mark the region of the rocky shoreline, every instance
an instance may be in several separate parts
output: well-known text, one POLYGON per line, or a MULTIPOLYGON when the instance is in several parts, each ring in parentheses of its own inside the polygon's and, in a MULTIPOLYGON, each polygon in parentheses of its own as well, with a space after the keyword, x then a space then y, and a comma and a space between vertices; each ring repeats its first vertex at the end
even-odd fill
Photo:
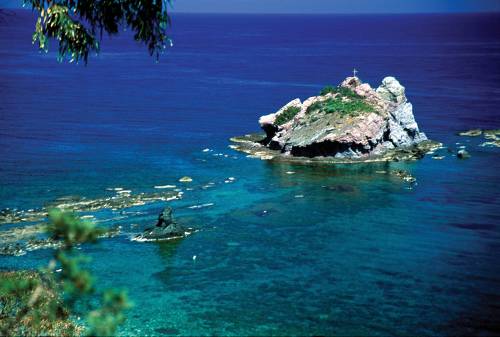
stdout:
MULTIPOLYGON (((184 193, 178 189, 158 192, 142 193, 132 193, 132 191, 121 188, 108 189, 116 194, 112 196, 91 199, 77 196, 62 197, 40 208, 27 210, 11 209, 4 209, 0 210, 0 226, 3 228, 0 231, 0 255, 20 256, 34 250, 59 247, 61 243, 45 236, 47 222, 48 211, 55 208, 77 213, 82 213, 97 212, 103 210, 108 210, 120 212, 132 207, 161 202, 166 202, 181 199, 184 193)), ((119 235, 121 231, 121 227, 110 227, 106 231, 100 238, 109 238, 119 235)), ((94 215, 82 215, 82 219, 91 219, 95 221, 94 215)))
POLYGON ((231 148, 261 159, 298 162, 312 162, 345 163, 414 160, 422 158, 427 153, 439 148, 442 144, 428 139, 424 133, 420 131, 413 115, 413 109, 405 94, 405 88, 393 77, 386 77, 378 88, 374 89, 356 77, 347 77, 338 87, 327 87, 317 96, 310 97, 302 103, 300 99, 292 100, 275 113, 260 117, 259 123, 265 134, 254 134, 231 138, 231 148))
POLYGON ((259 134, 252 134, 236 137, 230 139, 234 144, 230 145, 231 148, 237 151, 245 153, 249 155, 249 157, 278 162, 303 163, 307 164, 310 163, 340 164, 363 163, 377 162, 398 161, 408 161, 421 159, 428 153, 432 153, 436 150, 443 147, 441 143, 430 140, 422 142, 417 145, 408 147, 388 150, 382 154, 375 155, 359 158, 340 158, 329 156, 306 157, 289 155, 285 154, 279 150, 273 150, 266 146, 261 142, 265 135, 261 133, 259 134))
POLYGON ((142 193, 134 194, 129 190, 125 190, 121 188, 112 189, 116 193, 114 196, 91 199, 78 196, 74 196, 62 197, 40 208, 27 210, 11 209, 8 208, 0 210, 0 225, 5 224, 42 221, 47 217, 48 210, 56 208, 74 212, 88 212, 97 211, 105 209, 115 210, 119 210, 136 206, 141 206, 150 203, 161 201, 168 201, 181 199, 183 192, 178 190, 150 193, 142 193))

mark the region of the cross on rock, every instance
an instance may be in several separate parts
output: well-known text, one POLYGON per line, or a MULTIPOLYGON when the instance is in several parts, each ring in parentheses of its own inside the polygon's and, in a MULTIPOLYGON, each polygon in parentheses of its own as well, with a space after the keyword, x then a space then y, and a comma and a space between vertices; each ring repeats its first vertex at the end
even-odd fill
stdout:
POLYGON ((356 75, 358 72, 354 67, 353 72, 353 77, 358 77, 356 75))

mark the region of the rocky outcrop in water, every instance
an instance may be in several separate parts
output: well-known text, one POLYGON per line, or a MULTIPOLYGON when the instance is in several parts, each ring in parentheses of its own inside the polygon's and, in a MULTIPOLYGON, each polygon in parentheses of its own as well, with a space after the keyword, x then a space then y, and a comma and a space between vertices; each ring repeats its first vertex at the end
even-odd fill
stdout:
POLYGON ((405 88, 393 77, 385 77, 378 89, 373 89, 368 83, 363 83, 356 77, 348 77, 338 87, 326 87, 319 96, 310 97, 302 103, 300 99, 294 99, 275 113, 263 116, 259 120, 259 124, 266 134, 264 139, 257 139, 253 136, 236 137, 231 140, 237 143, 233 148, 266 159, 299 157, 335 159, 339 161, 399 160, 419 158, 438 144, 428 140, 425 134, 421 132, 414 118, 412 105, 405 96, 405 88))
POLYGON ((459 132, 458 135, 462 136, 473 137, 478 137, 482 135, 486 141, 479 145, 482 147, 500 147, 500 129, 485 130, 481 129, 471 129, 471 130, 459 132))
POLYGON ((159 215, 157 223, 155 227, 146 229, 142 234, 135 237, 136 241, 157 241, 168 240, 172 239, 181 238, 189 234, 190 230, 185 228, 173 220, 172 211, 172 207, 166 207, 159 215))
POLYGON ((41 221, 45 219, 48 214, 48 210, 55 208, 75 212, 82 212, 99 211, 105 209, 109 209, 115 211, 136 206, 140 206, 151 203, 161 201, 168 201, 182 199, 182 192, 176 191, 172 191, 132 194, 130 190, 125 190, 117 187, 115 196, 90 199, 78 196, 70 196, 59 198, 52 202, 41 208, 25 210, 11 209, 4 209, 0 210, 0 225, 4 224, 41 221))
POLYGON ((462 159, 466 159, 470 158, 470 154, 465 150, 463 149, 461 149, 457 151, 457 158, 462 159))

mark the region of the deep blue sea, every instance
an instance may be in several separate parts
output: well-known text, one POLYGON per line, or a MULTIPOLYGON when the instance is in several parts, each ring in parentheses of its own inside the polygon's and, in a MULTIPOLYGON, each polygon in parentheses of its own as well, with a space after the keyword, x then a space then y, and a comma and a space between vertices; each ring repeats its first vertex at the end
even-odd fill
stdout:
MULTIPOLYGON (((500 335, 500 149, 479 146, 485 139, 456 136, 457 131, 473 128, 500 128, 500 14, 450 15, 173 15, 172 37, 174 44, 157 62, 127 34, 104 39, 100 55, 91 57, 88 66, 57 63, 54 43, 48 54, 38 52, 31 42, 34 21, 30 11, 8 12, 0 22, 0 208, 38 208, 58 197, 73 195, 96 199, 114 194, 106 189, 120 187, 138 193, 154 191, 156 185, 177 185, 184 193, 182 200, 170 202, 177 219, 200 230, 182 241, 161 244, 130 242, 130 235, 154 223, 165 202, 152 203, 122 211, 105 210, 94 214, 101 225, 121 225, 125 234, 82 249, 94 259, 93 268, 101 288, 112 286, 127 288, 134 303, 120 334, 161 335, 500 335), (259 116, 273 112, 292 99, 313 96, 326 84, 337 84, 356 68, 361 79, 377 87, 386 75, 396 76, 405 87, 421 130, 454 151, 464 145, 473 157, 463 161, 442 149, 443 161, 426 157, 418 162, 308 166, 256 160, 229 149, 229 137, 257 131, 259 116), (414 188, 385 171, 406 169, 418 180, 414 188), (194 178, 188 185, 177 181, 184 175, 194 178)), ((32 268, 45 264, 52 251, 40 250, 18 257, 0 256, 0 269, 32 268)))

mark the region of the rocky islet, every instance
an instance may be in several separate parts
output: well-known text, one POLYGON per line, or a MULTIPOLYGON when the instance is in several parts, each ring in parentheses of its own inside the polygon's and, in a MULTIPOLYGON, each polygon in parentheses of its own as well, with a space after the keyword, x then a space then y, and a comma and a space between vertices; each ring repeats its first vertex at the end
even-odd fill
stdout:
POLYGON ((260 117, 259 123, 266 136, 253 135, 231 138, 235 144, 231 147, 262 159, 278 159, 295 161, 299 158, 310 158, 335 162, 378 161, 405 160, 418 159, 442 144, 430 140, 419 128, 413 114, 413 107, 405 95, 405 88, 393 77, 386 77, 378 88, 374 89, 368 83, 364 83, 357 77, 347 77, 338 87, 327 87, 317 96, 310 97, 303 102, 298 98, 291 101, 275 113, 260 117))

